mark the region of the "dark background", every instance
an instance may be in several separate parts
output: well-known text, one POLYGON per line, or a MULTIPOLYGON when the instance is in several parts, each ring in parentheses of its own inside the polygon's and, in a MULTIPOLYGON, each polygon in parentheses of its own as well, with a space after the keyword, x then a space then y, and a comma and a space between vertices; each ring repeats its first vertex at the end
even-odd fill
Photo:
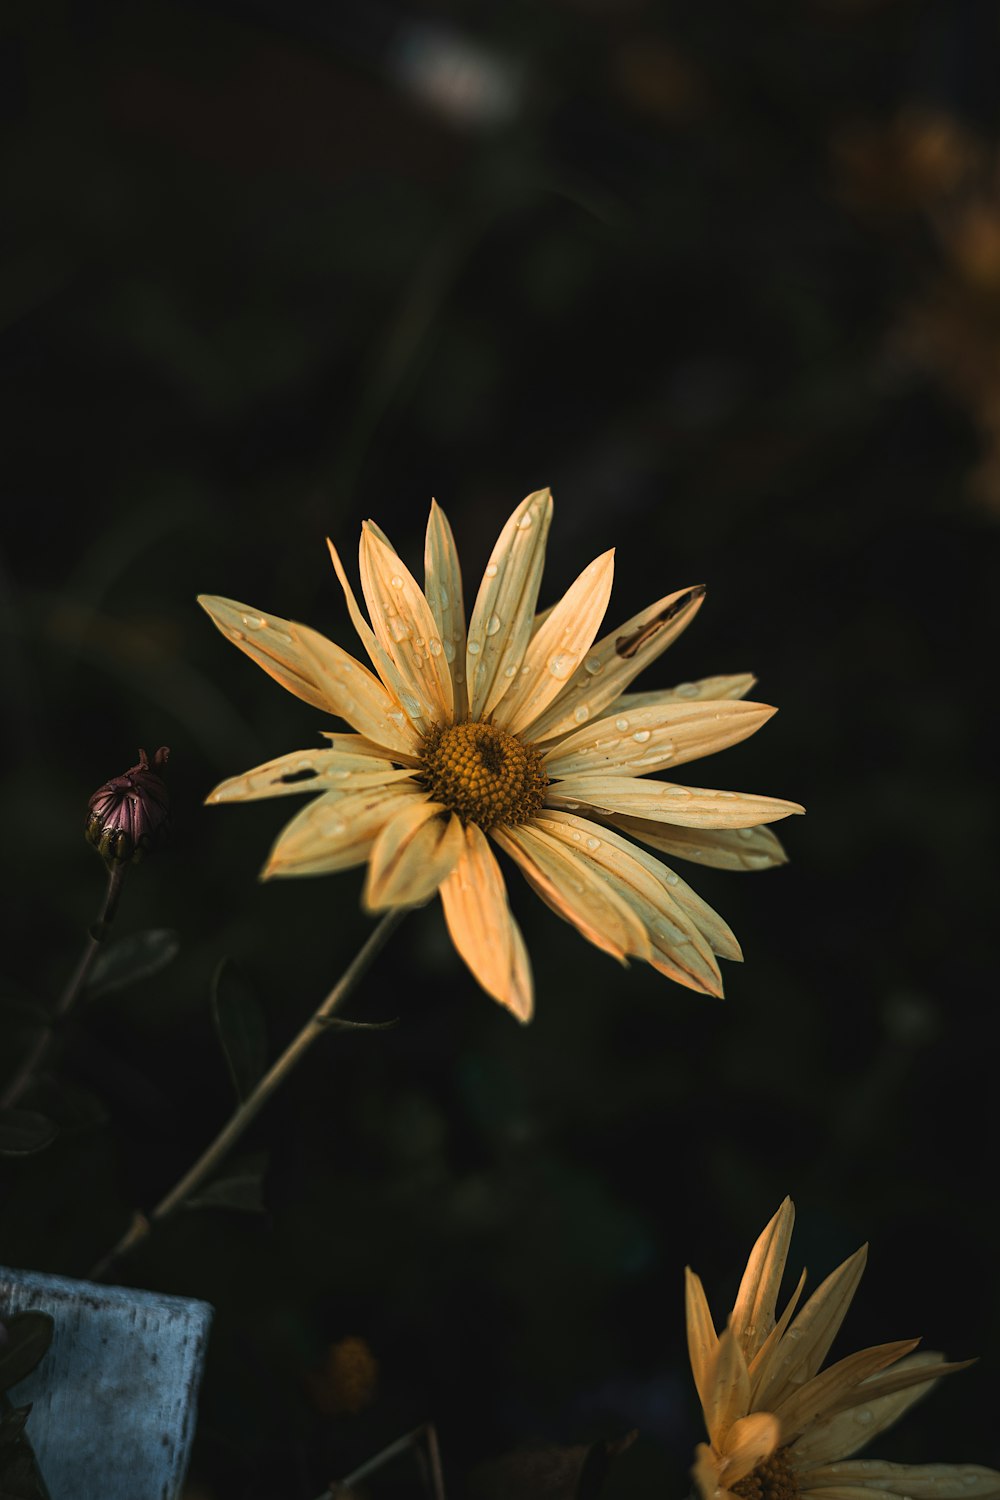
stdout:
MULTIPOLYGON (((688 993, 640 966, 623 973, 511 880, 536 973, 538 1019, 524 1031, 478 990, 449 947, 437 903, 409 917, 349 1007, 356 1018, 401 1018, 395 1031, 331 1036, 255 1126, 247 1149, 268 1153, 264 1218, 208 1209, 180 1215, 118 1269, 122 1281, 210 1299, 217 1307, 192 1474, 192 1496, 306 1499, 420 1420, 437 1422, 451 1494, 476 1462, 527 1442, 578 1443, 639 1427, 641 1439, 611 1472, 609 1496, 681 1495, 699 1426, 684 1355, 681 1267, 696 1265, 721 1320, 753 1238, 787 1191, 800 1209, 792 1262, 817 1280, 868 1237, 873 1259, 838 1351, 917 1333, 952 1356, 984 1355, 876 1448, 878 1457, 999 1463, 1000 1303, 996 1276, 995 739, 989 730, 1000 507, 1000 219, 996 7, 950 0, 737 0, 693 6, 587 0, 484 6, 22 2, 6 25, 2 380, 7 536, 2 560, 8 993, 47 1000, 62 986, 102 895, 102 866, 80 835, 89 792, 162 742, 172 746, 173 843, 129 876, 117 929, 176 928, 181 954, 149 982, 92 1000, 65 1041, 60 1076, 104 1108, 0 1176, 0 1261, 81 1275, 139 1207, 152 1205, 222 1123, 232 1099, 208 1013, 211 973, 228 954, 263 998, 273 1051, 292 1035, 364 939, 359 873, 259 886, 255 876, 292 803, 203 809, 215 781, 317 738, 324 721, 226 646, 193 602, 205 590, 311 623, 355 650, 323 536, 351 557, 362 517, 374 516, 415 569, 432 494, 453 521, 472 597, 495 534, 525 492, 550 483, 557 499, 542 604, 608 545, 618 546, 612 625, 668 590, 705 580, 710 595, 695 624, 638 686, 752 669, 780 717, 693 779, 802 800, 810 812, 782 828, 793 862, 763 876, 689 871, 745 943, 721 1004, 688 993), (353 1416, 309 1377, 344 1335, 363 1336, 380 1364, 376 1395, 353 1416)), ((19 1040, 10 1016, 0 1046, 12 1066, 19 1040)))

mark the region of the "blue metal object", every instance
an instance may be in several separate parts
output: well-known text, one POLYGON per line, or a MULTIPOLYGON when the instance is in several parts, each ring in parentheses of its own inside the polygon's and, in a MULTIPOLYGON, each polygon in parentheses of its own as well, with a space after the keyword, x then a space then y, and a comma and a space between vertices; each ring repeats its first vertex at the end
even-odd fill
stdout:
POLYGON ((195 1426, 196 1402, 213 1308, 203 1301, 0 1268, 0 1317, 33 1309, 51 1314, 55 1324, 52 1345, 36 1370, 9 1394, 15 1404, 33 1403, 27 1433, 53 1500, 177 1500, 187 1464, 195 1426))

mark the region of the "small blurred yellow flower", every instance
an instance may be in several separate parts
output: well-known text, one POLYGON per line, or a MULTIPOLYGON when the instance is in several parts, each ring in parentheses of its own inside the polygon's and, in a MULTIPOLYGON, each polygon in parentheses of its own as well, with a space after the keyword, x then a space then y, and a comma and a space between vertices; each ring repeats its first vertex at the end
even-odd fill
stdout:
POLYGON ((717 1336, 700 1279, 687 1269, 686 1304, 689 1355, 710 1442, 698 1445, 693 1474, 701 1500, 795 1500, 809 1496, 820 1500, 886 1500, 887 1496, 916 1497, 920 1500, 995 1500, 1000 1494, 1000 1472, 973 1465, 905 1465, 851 1457, 897 1419, 943 1375, 965 1367, 970 1361, 947 1364, 937 1352, 912 1353, 919 1339, 904 1340, 868 1348, 821 1369, 862 1275, 868 1249, 865 1245, 833 1272, 792 1320, 805 1280, 805 1273, 777 1322, 775 1311, 794 1219, 793 1203, 787 1198, 754 1245, 725 1332, 717 1336))
POLYGON ((364 902, 371 911, 423 904, 439 892, 454 945, 484 989, 524 1022, 532 1016, 533 992, 528 956, 490 840, 516 862, 540 897, 595 945, 620 960, 635 956, 684 985, 716 996, 723 991, 716 955, 739 960, 740 948, 728 926, 671 868, 622 837, 625 833, 667 854, 729 869, 758 869, 784 862, 781 846, 766 824, 803 810, 791 801, 652 780, 650 773, 698 759, 747 738, 774 714, 769 706, 742 701, 755 680, 749 675, 710 678, 666 690, 629 694, 628 685, 691 622, 705 595, 701 585, 669 593, 594 643, 612 591, 613 551, 589 564, 554 608, 535 614, 553 499, 542 489, 517 506, 495 545, 466 626, 461 572, 451 529, 436 502, 430 509, 422 589, 375 524, 364 523, 360 546, 360 577, 371 623, 363 617, 333 544, 329 547, 352 620, 375 672, 313 630, 222 598, 199 599, 221 632, 292 693, 355 731, 326 733, 328 748, 296 751, 220 784, 207 800, 221 802, 306 792, 321 793, 281 832, 263 875, 314 875, 368 863, 364 902))
POLYGON ((366 1341, 362 1337, 349 1335, 330 1344, 323 1366, 306 1377, 307 1388, 316 1408, 325 1416, 354 1415, 371 1403, 375 1394, 378 1375, 378 1362, 366 1341))

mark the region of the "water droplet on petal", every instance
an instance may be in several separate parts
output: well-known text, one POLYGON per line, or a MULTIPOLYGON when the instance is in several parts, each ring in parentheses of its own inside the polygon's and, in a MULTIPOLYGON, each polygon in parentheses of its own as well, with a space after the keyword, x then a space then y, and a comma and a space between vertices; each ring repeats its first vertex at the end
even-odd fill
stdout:
POLYGON ((590 710, 588 706, 584 704, 577 707, 574 711, 573 718, 576 723, 582 723, 588 719, 590 710))
POLYGON ((854 1421, 860 1425, 867 1425, 871 1423, 873 1419, 873 1413, 871 1409, 867 1407, 858 1407, 854 1413, 854 1421))
POLYGON ((596 675, 603 670, 604 664, 602 660, 595 656, 587 658, 584 664, 586 672, 591 675, 596 675))
POLYGON ((721 791, 717 793, 719 797, 725 799, 733 800, 738 798, 738 793, 731 791, 721 791))
MULTIPOLYGON (((456 654, 456 647, 453 640, 449 639, 444 641, 443 647, 444 654, 446 661, 450 663, 454 661, 456 654)), ((433 650, 433 641, 431 650, 433 650)))
POLYGON ((689 699, 696 698, 700 695, 698 685, 688 682, 677 686, 674 690, 676 696, 689 699))
POLYGON ((412 718, 417 718, 422 717, 424 713, 424 709, 421 703, 414 696, 407 694, 400 694, 400 702, 412 718))
POLYGON ((744 828, 738 828, 737 833, 738 837, 748 841, 753 839, 755 831, 753 828, 748 827, 744 828))
POLYGON ((266 627, 268 623, 266 618, 249 614, 243 614, 241 617, 244 625, 248 628, 254 630, 258 630, 266 627))
POLYGON ((670 870, 666 870, 664 878, 667 884, 672 885, 678 884, 679 878, 676 873, 670 870))
POLYGON ((510 679, 517 675, 517 667, 514 665, 508 665, 504 670, 504 677, 510 679))
POLYGON ((627 730, 629 726, 627 718, 620 718, 615 721, 616 727, 618 730, 623 732, 627 730))
POLYGON ((389 618, 389 624, 390 632, 395 642, 400 643, 408 638, 409 632, 406 624, 399 615, 394 615, 389 618))
POLYGON ((496 563, 490 563, 485 570, 485 576, 492 579, 497 576, 498 571, 498 567, 496 563))
POLYGON ((403 578, 399 575, 393 575, 391 578, 391 584, 393 588, 400 589, 403 587, 403 578))
POLYGON ((440 607, 446 610, 449 606, 449 596, 447 591, 444 587, 440 587, 438 591, 438 596, 440 607))
POLYGON ((518 523, 518 529, 525 530, 530 529, 533 524, 533 518, 529 510, 522 516, 518 523))
POLYGON ((442 641, 435 637, 430 640, 428 648, 431 655, 437 657, 442 654, 443 646, 442 641))
MULTIPOLYGON (((665 794, 671 796, 685 798, 691 795, 689 788, 678 786, 668 786, 664 788, 665 794)), ((793 1330, 789 1330, 790 1337, 793 1330)))
POLYGON ((632 737, 638 743, 644 743, 649 740, 651 731, 647 730, 640 730, 635 732, 632 737))
POLYGON ((594 837, 589 837, 586 841, 587 848, 593 851, 599 849, 601 845, 599 840, 594 837))
POLYGON ((481 645, 479 641, 475 640, 470 640, 468 643, 468 653, 471 655, 475 655, 479 653, 481 649, 481 645))
POLYGON ((492 614, 487 622, 486 631, 487 636, 493 636, 501 629, 501 620, 496 614, 492 614))
POLYGON ((570 676, 576 658, 575 653, 562 652, 550 657, 548 664, 548 671, 559 680, 564 680, 570 676))
POLYGON ((406 715, 400 710, 393 710, 388 713, 388 718, 401 727, 405 726, 406 722, 406 715))
POLYGON ((454 674, 454 681, 458 684, 462 684, 465 680, 465 675, 461 670, 456 670, 454 674))

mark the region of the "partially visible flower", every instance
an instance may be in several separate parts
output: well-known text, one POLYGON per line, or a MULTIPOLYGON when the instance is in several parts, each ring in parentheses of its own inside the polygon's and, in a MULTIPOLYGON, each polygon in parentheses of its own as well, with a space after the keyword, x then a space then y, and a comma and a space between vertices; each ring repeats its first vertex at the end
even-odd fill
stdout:
POLYGON ((787 1197, 752 1249, 725 1332, 717 1337, 700 1279, 687 1269, 686 1306, 690 1360, 710 1442, 699 1445, 692 1473, 702 1500, 805 1500, 887 1500, 891 1495, 933 1500, 992 1500, 1000 1496, 1000 1472, 974 1465, 906 1465, 866 1459, 851 1461, 853 1455, 892 1423, 945 1374, 964 1368, 972 1361, 947 1364, 940 1353, 914 1352, 918 1338, 887 1343, 852 1354, 820 1370, 863 1273, 868 1246, 863 1246, 826 1279, 792 1320, 805 1280, 805 1271, 777 1322, 774 1313, 794 1220, 793 1204, 787 1197))
POLYGON ((328 1416, 355 1415, 371 1402, 375 1394, 378 1376, 378 1362, 365 1339, 355 1335, 348 1335, 329 1345, 323 1365, 306 1376, 306 1383, 311 1397, 318 1410, 328 1416))
POLYGON ((202 595, 200 601, 222 633, 287 689, 356 732, 324 732, 330 747, 293 752, 220 784, 207 800, 221 802, 306 792, 321 793, 287 825, 271 852, 264 876, 315 875, 368 863, 364 900, 371 911, 423 904, 439 891, 453 943, 483 988, 523 1021, 530 1019, 534 998, 528 957, 490 841, 515 861, 541 898, 594 944, 623 962, 633 955, 686 986, 715 996, 723 992, 716 955, 739 960, 741 949, 727 925, 671 868, 622 837, 625 833, 667 854, 729 869, 758 869, 784 862, 781 846, 766 824, 803 810, 791 801, 654 780, 650 774, 682 765, 746 739, 772 716, 773 707, 741 701, 755 681, 748 673, 635 694, 628 685, 694 618, 706 590, 700 585, 668 594, 594 643, 610 597, 614 557, 610 550, 588 565, 554 608, 535 614, 553 499, 545 489, 529 495, 510 517, 495 544, 466 627, 462 578, 453 536, 442 511, 433 503, 427 530, 423 590, 373 522, 364 523, 359 573, 371 624, 361 613, 336 550, 329 546, 351 618, 375 673, 313 630, 226 599, 202 595))
POLYGON ((138 764, 107 782, 90 797, 85 837, 111 863, 123 864, 137 861, 146 853, 151 852, 165 840, 170 824, 170 800, 168 790, 160 774, 169 757, 169 747, 159 747, 150 763, 147 753, 140 748, 138 764))

